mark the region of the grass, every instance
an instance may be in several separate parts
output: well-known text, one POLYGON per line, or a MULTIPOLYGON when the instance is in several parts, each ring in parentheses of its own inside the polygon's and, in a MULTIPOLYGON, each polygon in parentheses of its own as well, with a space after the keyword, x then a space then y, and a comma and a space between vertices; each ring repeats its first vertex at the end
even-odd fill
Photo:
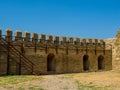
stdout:
POLYGON ((25 82, 39 79, 42 79, 42 77, 32 76, 21 75, 17 76, 18 75, 14 76, 1 76, 0 79, 0 86, 3 86, 12 84, 16 84, 25 82))
POLYGON ((18 90, 26 90, 22 87, 18 87, 18 90))
POLYGON ((16 88, 16 90, 26 90, 27 87, 27 89, 28 90, 45 90, 40 87, 28 86, 26 87, 24 84, 26 81, 28 83, 34 80, 42 80, 42 77, 40 76, 36 76, 28 75, 30 76, 26 75, 17 75, 19 76, 16 75, 14 76, 1 76, 0 79, 0 87, 2 87, 8 90, 13 90, 15 86, 16 87, 18 88, 16 88), (21 84, 23 85, 19 85, 17 84, 21 84), (18 87, 17 86, 18 85, 19 86, 18 87))
POLYGON ((78 88, 78 90, 108 90, 110 88, 108 86, 104 87, 100 87, 92 84, 84 84, 80 83, 77 79, 76 81, 78 88))
POLYGON ((37 87, 29 87, 29 90, 45 90, 43 88, 37 87))
MULTIPOLYGON (((29 87, 27 90, 45 90, 43 88, 37 87, 29 87)), ((26 90, 25 88, 21 87, 20 87, 16 90, 26 90)))
MULTIPOLYGON (((116 88, 120 88, 119 80, 120 81, 120 75, 119 75, 120 73, 117 72, 105 72, 105 73, 100 73, 99 71, 98 73, 89 73, 88 75, 87 73, 79 73, 79 74, 63 74, 63 75, 57 75, 55 76, 56 78, 55 79, 53 78, 54 76, 32 76, 32 75, 21 75, 21 76, 18 75, 19 76, 15 75, 15 76, 0 76, 0 90, 3 90, 3 89, 1 89, 2 86, 4 88, 8 90, 44 90, 45 89, 45 90, 49 90, 49 89, 45 89, 46 87, 49 88, 49 85, 48 84, 52 83, 49 81, 49 78, 53 78, 53 79, 50 79, 50 80, 55 80, 55 81, 53 81, 53 84, 51 84, 52 85, 54 84, 56 87, 61 87, 61 90, 69 90, 71 88, 69 87, 68 82, 72 82, 70 84, 72 86, 72 83, 75 88, 77 88, 77 90, 116 90, 116 88), (59 86, 59 84, 58 84, 58 86, 57 86, 57 84, 55 84, 59 82, 59 83, 63 83, 63 84, 60 84, 60 85, 63 85, 63 87, 59 86), (48 79, 49 83, 47 82, 48 79), (57 82, 56 80, 58 80, 57 82), (64 83, 65 85, 63 85, 64 83), (44 81, 46 81, 44 82, 44 81), (41 84, 41 83, 43 83, 41 84), (44 84, 44 83, 46 83, 44 84), (103 83, 105 83, 103 84, 103 83), (67 83, 66 82, 67 82, 67 83)), ((119 89, 118 90, 119 90, 119 89)))

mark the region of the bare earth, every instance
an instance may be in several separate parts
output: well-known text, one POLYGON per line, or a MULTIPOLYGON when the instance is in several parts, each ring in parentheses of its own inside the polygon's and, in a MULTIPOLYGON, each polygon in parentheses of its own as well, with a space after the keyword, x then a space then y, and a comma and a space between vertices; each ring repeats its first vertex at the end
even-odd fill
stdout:
POLYGON ((28 76, 29 78, 33 78, 35 79, 28 81, 30 80, 24 80, 26 81, 10 84, 0 84, 0 90, 120 90, 120 61, 114 61, 113 64, 113 70, 109 71, 93 72, 80 73, 70 74, 51 75, 35 76, 28 76))

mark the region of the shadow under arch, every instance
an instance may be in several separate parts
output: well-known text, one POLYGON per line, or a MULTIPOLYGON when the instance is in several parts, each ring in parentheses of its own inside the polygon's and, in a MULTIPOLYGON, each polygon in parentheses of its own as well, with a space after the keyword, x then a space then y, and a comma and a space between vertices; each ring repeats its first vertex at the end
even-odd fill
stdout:
POLYGON ((47 59, 47 70, 48 72, 55 71, 56 70, 56 66, 55 55, 53 53, 49 53, 51 54, 48 54, 47 59))
POLYGON ((98 55, 98 70, 103 70, 104 68, 104 58, 101 54, 99 57, 98 55))
POLYGON ((83 69, 84 71, 88 71, 89 69, 89 56, 88 55, 84 55, 83 58, 83 69))

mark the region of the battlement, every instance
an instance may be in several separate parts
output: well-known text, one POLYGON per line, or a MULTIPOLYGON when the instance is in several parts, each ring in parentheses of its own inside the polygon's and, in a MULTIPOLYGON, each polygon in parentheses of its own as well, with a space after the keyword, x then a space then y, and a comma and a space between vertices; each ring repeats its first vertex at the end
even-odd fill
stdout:
POLYGON ((2 30, 0 30, 0 67, 1 65, 0 71, 0 75, 5 75, 22 74, 42 74, 69 73, 77 73, 87 71, 92 71, 111 70, 112 68, 112 48, 110 49, 107 48, 107 44, 105 44, 104 40, 100 39, 96 39, 88 38, 89 39, 82 38, 64 37, 66 36, 59 37, 61 36, 56 36, 41 34, 36 33, 24 32, 24 33, 19 30, 15 31, 17 32, 12 32, 12 30, 8 29, 7 28, 5 35, 2 34, 2 30))
POLYGON ((15 30, 17 31, 13 34, 12 30, 8 29, 7 28, 6 33, 5 35, 2 35, 2 30, 0 30, 0 36, 5 36, 5 39, 10 42, 20 41, 25 42, 29 42, 35 44, 35 43, 38 44, 50 44, 57 45, 55 44, 60 45, 74 45, 72 46, 77 45, 84 45, 82 46, 87 45, 105 45, 105 44, 104 40, 100 39, 95 39, 87 38, 89 39, 81 38, 77 38, 69 37, 61 36, 63 37, 49 35, 41 34, 39 35, 38 33, 34 33, 26 32, 23 33, 19 30, 15 30))

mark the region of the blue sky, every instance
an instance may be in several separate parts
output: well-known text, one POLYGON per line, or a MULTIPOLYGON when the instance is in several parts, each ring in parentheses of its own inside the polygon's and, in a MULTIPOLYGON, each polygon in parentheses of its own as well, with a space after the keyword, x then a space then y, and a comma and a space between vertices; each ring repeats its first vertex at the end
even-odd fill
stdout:
POLYGON ((9 28, 13 31, 17 30, 21 30, 22 32, 26 31, 33 32, 48 34, 54 35, 65 36, 70 37, 68 36, 83 38, 101 38, 103 39, 115 37, 115 36, 117 32, 120 27, 120 0, 0 0, 0 28, 2 28, 4 34, 7 28, 9 28))

